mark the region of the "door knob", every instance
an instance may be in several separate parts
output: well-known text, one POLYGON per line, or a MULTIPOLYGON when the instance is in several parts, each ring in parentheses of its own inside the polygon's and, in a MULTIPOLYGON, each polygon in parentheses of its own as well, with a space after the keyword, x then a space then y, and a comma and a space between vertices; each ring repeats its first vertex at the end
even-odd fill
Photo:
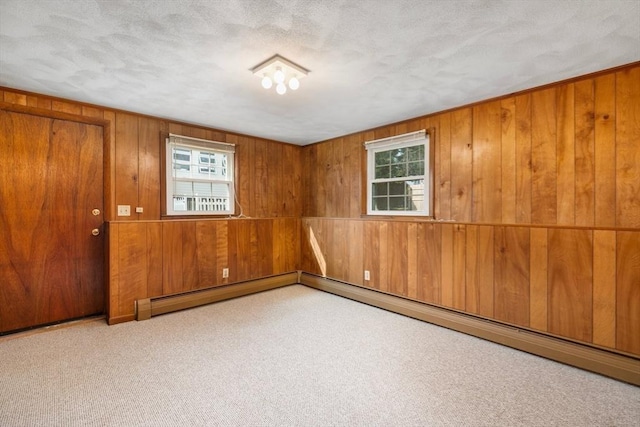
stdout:
POLYGON ((96 216, 100 215, 101 212, 100 209, 93 209, 92 212, 93 215, 96 216))
POLYGON ((98 236, 100 234, 100 230, 98 228, 94 228, 91 232, 92 235, 94 236, 98 236))

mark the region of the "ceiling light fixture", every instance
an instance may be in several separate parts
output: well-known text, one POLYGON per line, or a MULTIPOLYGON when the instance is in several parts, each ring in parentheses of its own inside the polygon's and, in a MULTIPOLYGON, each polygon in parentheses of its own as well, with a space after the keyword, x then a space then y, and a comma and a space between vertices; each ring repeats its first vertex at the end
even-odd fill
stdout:
POLYGON ((256 66, 251 70, 253 74, 261 78, 261 84, 264 89, 270 89, 275 83, 277 94, 284 95, 287 91, 287 87, 292 90, 297 90, 300 85, 300 79, 304 78, 310 71, 276 54, 272 57, 256 66))

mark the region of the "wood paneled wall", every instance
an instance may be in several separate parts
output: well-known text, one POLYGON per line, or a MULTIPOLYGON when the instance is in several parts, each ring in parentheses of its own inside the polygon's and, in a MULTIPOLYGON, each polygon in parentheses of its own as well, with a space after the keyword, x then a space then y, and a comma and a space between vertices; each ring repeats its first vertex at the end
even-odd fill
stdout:
POLYGON ((570 228, 461 224, 419 221, 396 221, 364 219, 304 218, 301 224, 302 270, 358 285, 554 335, 640 356, 640 231, 595 230, 570 228), (364 281, 364 270, 370 271, 370 281, 364 281))
POLYGON ((110 221, 107 252, 109 261, 107 300, 107 315, 111 323, 133 319, 135 300, 242 281, 296 270, 298 266, 299 222, 301 214, 301 148, 297 146, 178 123, 122 111, 118 111, 0 87, 0 101, 71 114, 102 118, 110 122, 110 140, 104 157, 107 173, 105 185, 105 220, 110 221), (161 191, 162 134, 172 133, 236 144, 236 200, 242 206, 235 211, 251 219, 208 219, 178 220, 162 218, 161 191), (117 205, 131 205, 132 217, 116 217, 117 205), (229 267, 229 278, 222 280, 222 270, 229 267), (137 206, 143 207, 143 214, 134 213, 137 206))
POLYGON ((108 318, 111 323, 133 319, 135 300, 177 293, 254 279, 294 271, 298 269, 300 218, 284 218, 252 219, 149 221, 114 222, 109 223, 109 265, 110 287, 108 318), (229 278, 222 278, 222 268, 229 268, 229 278))
POLYGON ((640 63, 627 67, 335 139, 303 148, 304 188, 302 246, 302 269, 332 278, 558 336, 629 353, 640 355, 640 63), (428 128, 434 128, 435 158, 434 221, 364 217, 365 141, 428 128), (363 270, 371 271, 371 281, 363 282, 363 270))
POLYGON ((78 115, 102 118, 110 121, 110 151, 105 160, 109 169, 109 176, 106 185, 105 211, 107 220, 161 220, 161 144, 161 133, 172 133, 236 144, 237 200, 240 204, 244 215, 257 218, 288 217, 300 217, 302 209, 301 186, 302 173, 301 164, 301 149, 297 146, 164 120, 156 118, 28 93, 0 87, 0 101, 78 115), (115 215, 117 205, 131 205, 132 217, 119 217, 115 215), (139 206, 143 208, 143 213, 137 214, 134 209, 139 206))

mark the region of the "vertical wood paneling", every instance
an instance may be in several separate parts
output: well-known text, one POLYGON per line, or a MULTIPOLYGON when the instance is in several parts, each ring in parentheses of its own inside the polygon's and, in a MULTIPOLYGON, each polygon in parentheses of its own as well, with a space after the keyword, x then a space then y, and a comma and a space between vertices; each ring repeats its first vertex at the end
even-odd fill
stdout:
POLYGON ((120 225, 114 230, 117 234, 118 257, 116 262, 118 267, 118 285, 117 308, 116 315, 126 315, 134 312, 134 300, 147 297, 147 290, 148 272, 147 268, 148 262, 146 227, 138 227, 137 224, 126 223, 120 225))
POLYGON ((452 180, 451 173, 451 113, 439 114, 439 127, 436 131, 435 141, 431 141, 431 143, 437 143, 435 152, 439 160, 439 181, 436 181, 435 191, 436 205, 435 218, 440 219, 451 219, 451 202, 452 198, 451 189, 452 180))
POLYGON ((364 270, 368 270, 370 273, 370 280, 363 282, 364 286, 375 288, 379 288, 379 283, 380 271, 379 267, 380 251, 380 235, 377 221, 365 221, 363 225, 364 245, 363 244, 364 258, 364 270))
POLYGON ((549 332, 559 335, 587 342, 592 342, 593 320, 592 299, 593 285, 593 251, 592 232, 587 230, 555 229, 549 229, 548 266, 549 305, 549 332))
MULTIPOLYGON (((81 115, 82 111, 81 106, 77 103, 58 100, 53 100, 51 104, 51 110, 54 111, 60 112, 77 115, 81 115)), ((22 104, 25 105, 27 104, 22 104)))
POLYGON ((494 286, 495 304, 495 318, 510 323, 528 327, 530 323, 530 251, 530 238, 529 229, 518 227, 496 227, 494 242, 494 272, 495 282, 494 286))
POLYGON ((283 206, 281 216, 299 217, 302 213, 301 202, 302 204, 301 183, 302 169, 300 153, 301 149, 292 145, 282 145, 282 172, 283 170, 282 180, 280 185, 283 189, 282 200, 283 206))
POLYGON ((230 262, 228 253, 229 251, 229 240, 228 225, 229 221, 216 221, 216 248, 217 284, 225 284, 230 283, 230 278, 222 278, 222 268, 229 268, 230 262))
POLYGON ((493 253, 494 238, 493 227, 468 225, 466 228, 466 311, 488 317, 493 317, 494 313, 494 276, 493 253))
POLYGON ((132 207, 132 212, 138 219, 151 220, 155 220, 160 219, 160 166, 161 162, 160 149, 161 142, 160 133, 160 122, 157 120, 141 117, 140 116, 138 124, 139 133, 138 148, 138 172, 139 176, 138 197, 138 202, 137 206, 143 207, 143 213, 139 214, 134 214, 136 208, 132 207))
POLYGON ((502 130, 501 125, 501 105, 500 101, 478 104, 473 109, 473 164, 472 173, 473 177, 472 216, 474 222, 501 222, 502 206, 501 190, 502 168, 501 156, 502 152, 501 143, 502 130))
POLYGON ((640 232, 622 231, 617 233, 616 307, 616 345, 617 349, 640 355, 640 307, 640 232))
POLYGON ((532 150, 531 154, 532 168, 532 183, 531 222, 535 224, 557 224, 557 175, 556 152, 556 88, 532 92, 531 106, 532 116, 531 122, 532 134, 532 150))
MULTIPOLYGON (((442 255, 442 227, 440 224, 426 223, 418 223, 418 258, 417 262, 418 298, 419 300, 435 304, 441 304, 442 300, 441 296, 443 268, 442 255)), ((450 275, 452 273, 450 269, 446 272, 450 275)))
POLYGON ((312 188, 315 189, 318 187, 318 170, 317 166, 318 162, 317 149, 318 145, 313 145, 304 147, 302 152, 303 176, 302 184, 305 191, 303 199, 303 217, 313 217, 318 216, 317 211, 318 195, 317 191, 307 191, 312 188))
POLYGON ((454 265, 453 261, 454 241, 454 225, 450 224, 443 224, 441 231, 441 304, 446 307, 453 307, 453 301, 454 265))
POLYGON ((310 166, 314 167, 316 176, 315 186, 316 192, 315 215, 321 217, 327 216, 327 205, 329 202, 327 197, 328 193, 328 188, 327 178, 331 173, 331 164, 328 159, 330 154, 332 151, 329 143, 324 143, 316 145, 316 164, 310 166))
POLYGON ((557 223, 565 225, 571 225, 575 224, 576 176, 575 166, 576 161, 574 116, 575 98, 574 84, 567 84, 558 87, 556 91, 556 98, 557 112, 556 119, 557 139, 556 143, 557 169, 557 223))
POLYGON ((466 247, 466 225, 453 225, 453 254, 452 265, 453 269, 452 298, 452 307, 461 310, 465 310, 466 302, 466 283, 465 279, 466 247))
POLYGON ((255 171, 253 166, 255 161, 255 142, 254 138, 229 136, 228 141, 236 144, 236 183, 237 199, 236 214, 241 215, 252 216, 256 215, 255 200, 254 194, 256 190, 255 183, 255 171))
POLYGON ((254 182, 253 186, 254 190, 254 200, 255 202, 253 215, 261 217, 269 216, 269 196, 270 184, 268 178, 269 170, 272 166, 268 163, 269 159, 268 152, 268 144, 255 143, 253 170, 254 174, 254 182))
POLYGON ((630 69, 616 73, 616 206, 616 226, 621 227, 640 227, 640 101, 640 67, 630 69))
MULTIPOLYGON (((118 205, 128 205, 131 207, 132 217, 116 217, 117 219, 128 220, 135 218, 135 207, 138 206, 138 151, 139 153, 138 116, 118 112, 115 117, 116 121, 115 126, 116 133, 115 138, 115 169, 117 172, 115 175, 115 200, 118 205)), ((115 213, 117 216, 117 209, 115 213)))
POLYGON ((501 101, 501 174, 501 192, 502 198, 501 202, 502 212, 501 219, 503 223, 516 223, 516 185, 517 181, 516 166, 516 129, 517 125, 516 120, 516 100, 513 96, 501 101))
POLYGON ((105 141, 104 166, 105 171, 104 194, 105 199, 104 214, 104 219, 107 221, 115 220, 117 212, 116 203, 116 155, 116 117, 114 112, 108 110, 104 112, 104 119, 109 121, 109 141, 105 141))
MULTIPOLYGON (((348 268, 348 282, 363 286, 364 256, 364 246, 365 242, 364 237, 364 229, 363 222, 358 220, 353 220, 351 221, 347 221, 347 235, 346 235, 348 251, 348 260, 347 264, 348 268)), ((368 241, 366 245, 370 244, 368 241)))
POLYGON ((412 299, 418 299, 417 270, 418 254, 418 225, 415 223, 408 223, 407 228, 407 296, 412 299))
POLYGON ((379 231, 379 235, 380 243, 378 264, 379 262, 379 276, 378 289, 384 291, 389 291, 389 223, 384 221, 379 221, 377 224, 379 231))
POLYGON ((532 134, 531 125, 531 94, 525 94, 515 97, 516 107, 516 127, 515 131, 516 145, 516 190, 516 223, 531 223, 532 180, 532 143, 531 138, 532 134))
POLYGON ((593 236, 593 343, 608 347, 615 348, 616 324, 616 231, 594 230, 593 236))
POLYGON ((197 262, 197 279, 196 288, 210 287, 218 284, 217 265, 216 252, 217 248, 216 239, 216 223, 213 221, 195 221, 195 242, 197 262))
POLYGON ((163 287, 163 257, 162 234, 162 224, 158 222, 146 223, 147 261, 147 297, 150 297, 162 295, 163 287))
POLYGON ((183 247, 182 241, 183 237, 181 222, 163 222, 162 227, 163 268, 163 277, 162 281, 163 285, 162 292, 165 295, 180 292, 184 290, 183 283, 183 267, 182 265, 183 255, 182 251, 183 247))
POLYGON ((530 228, 530 327, 542 331, 548 331, 548 232, 546 228, 530 228))
POLYGON ((252 227, 252 234, 251 238, 252 248, 252 254, 255 254, 258 262, 252 263, 250 271, 249 278, 257 278, 273 275, 273 252, 267 249, 273 246, 273 220, 267 219, 259 219, 250 223, 255 224, 255 228, 252 227))
POLYGON ((192 290, 198 288, 198 281, 199 261, 197 248, 196 221, 182 222, 182 258, 181 262, 182 266, 182 290, 192 290))
MULTIPOLYGON (((281 216, 284 209, 285 203, 283 195, 285 194, 284 189, 284 183, 283 178, 284 174, 283 170, 285 166, 283 163, 283 144, 271 142, 267 142, 266 163, 267 166, 265 180, 266 180, 268 189, 266 195, 268 210, 262 215, 268 217, 274 217, 281 216)), ((294 181, 288 181, 289 184, 293 184, 294 181)))
POLYGON ((595 143, 594 151, 595 162, 594 166, 595 172, 595 225, 602 227, 614 227, 616 220, 616 139, 615 88, 615 75, 611 74, 595 78, 595 143))
POLYGON ((406 222, 395 222, 388 225, 387 253, 388 263, 388 275, 387 279, 388 285, 388 291, 394 294, 404 296, 408 296, 408 226, 406 222))
POLYGON ((451 219, 459 221, 471 221, 472 182, 472 112, 471 108, 456 110, 451 113, 451 219))
POLYGON ((588 79, 575 83, 575 212, 575 224, 581 226, 595 226, 595 221, 595 105, 594 80, 588 79))

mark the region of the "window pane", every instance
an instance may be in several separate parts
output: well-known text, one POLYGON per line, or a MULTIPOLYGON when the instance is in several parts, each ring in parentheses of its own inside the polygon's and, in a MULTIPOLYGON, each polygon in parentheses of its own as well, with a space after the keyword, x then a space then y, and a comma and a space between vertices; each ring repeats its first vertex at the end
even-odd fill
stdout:
POLYGON ((389 210, 396 210, 401 211, 405 210, 405 197, 403 196, 393 196, 389 197, 389 210))
POLYGON ((386 165, 388 166, 377 166, 375 172, 375 179, 381 179, 390 178, 391 176, 390 170, 390 166, 386 165))
POLYGON ((401 149, 397 149, 391 150, 391 163, 402 163, 406 162, 406 149, 404 148, 399 148, 401 149))
POLYGON ((413 176, 424 175, 424 161, 418 161, 416 162, 410 162, 408 165, 408 176, 413 176))
POLYGON ((389 194, 392 195, 404 195, 406 194, 405 189, 405 185, 406 185, 404 181, 400 181, 398 182, 390 182, 389 185, 389 194))
POLYGON ((408 161, 411 161, 424 160, 424 145, 420 145, 412 147, 408 147, 408 161))
POLYGON ((374 196, 387 195, 388 193, 388 184, 386 183, 374 183, 373 186, 373 194, 374 196))
POLYGON ((407 166, 406 162, 401 164, 393 164, 391 167, 391 177, 397 178, 398 177, 404 177, 408 176, 407 173, 407 166))
POLYGON ((372 206, 373 210, 384 211, 388 210, 388 198, 386 197, 373 197, 373 201, 372 206))
POLYGON ((375 165, 385 165, 390 164, 390 152, 388 151, 382 151, 384 152, 379 152, 375 153, 375 165))

